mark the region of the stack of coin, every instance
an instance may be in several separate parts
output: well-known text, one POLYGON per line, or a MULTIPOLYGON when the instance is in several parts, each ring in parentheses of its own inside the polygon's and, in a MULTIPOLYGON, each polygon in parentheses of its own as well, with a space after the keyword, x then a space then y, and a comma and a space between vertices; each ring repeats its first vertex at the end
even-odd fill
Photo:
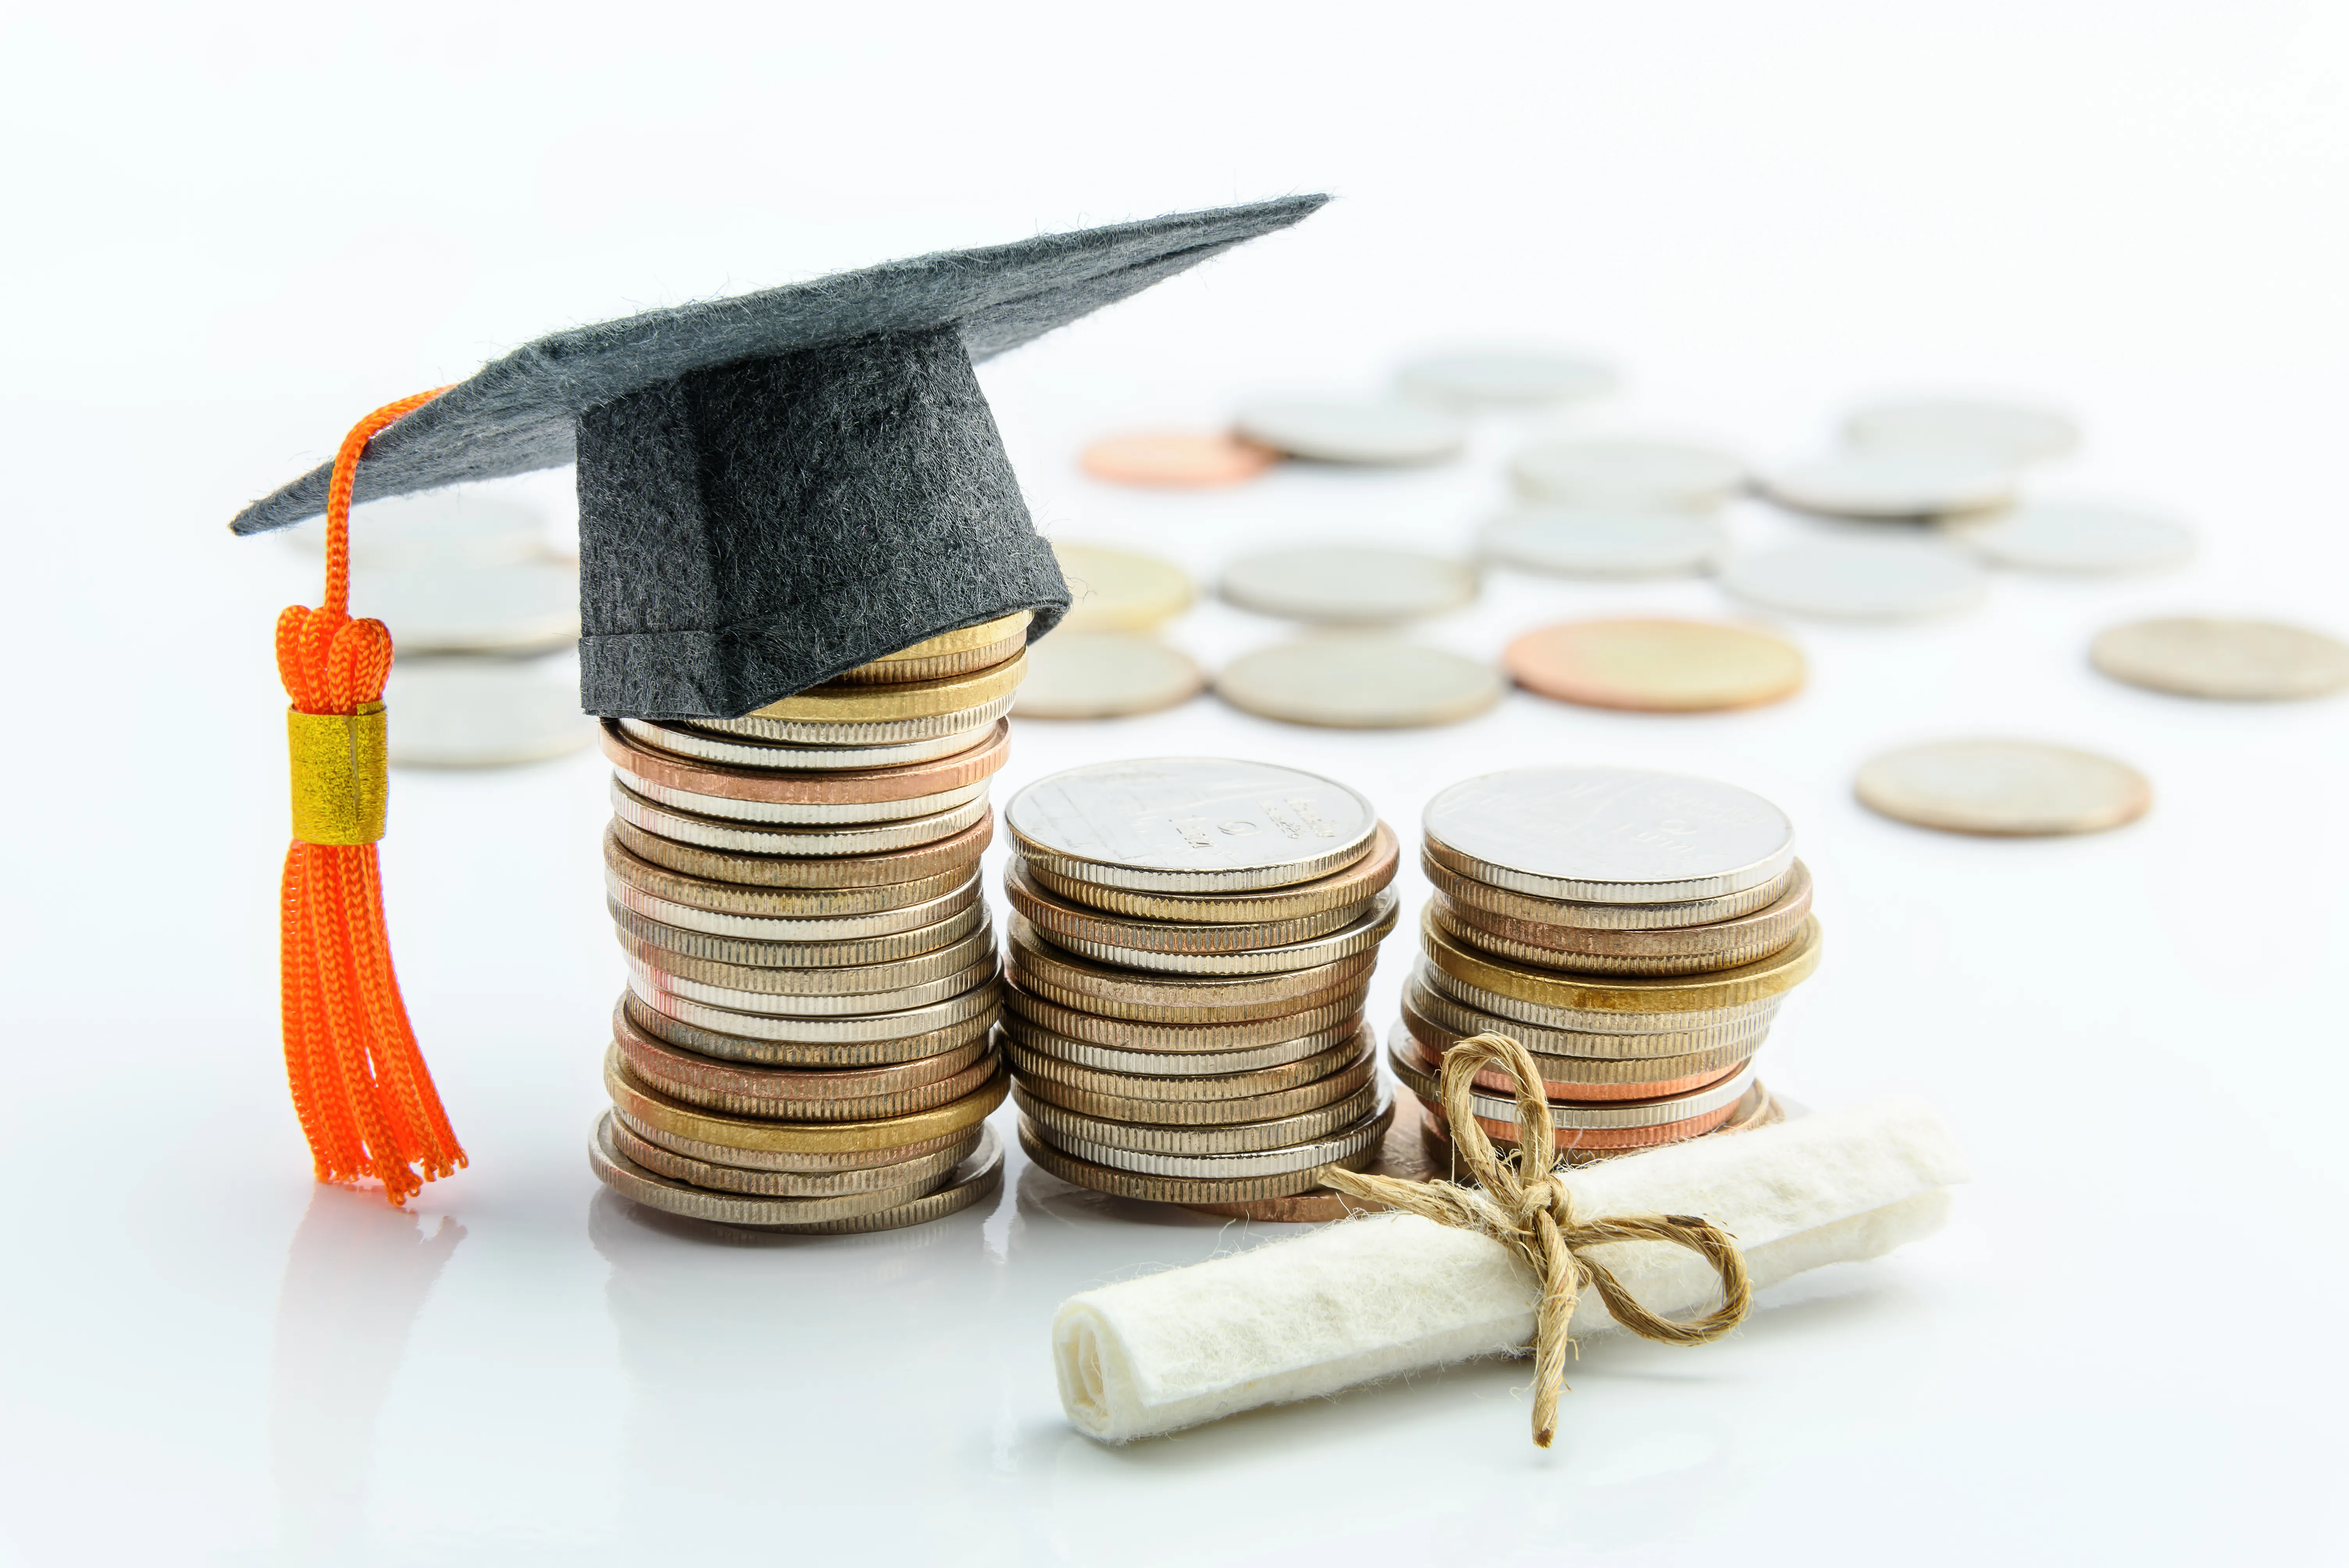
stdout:
MULTIPOLYGON (((1573 1159, 1642 1148, 1753 1123, 1768 1107, 1752 1066, 1785 995, 1816 968, 1821 943, 1807 870, 1795 856, 1792 826, 1776 807, 1747 791, 1707 780, 1627 769, 1540 768, 1490 774, 1447 788, 1428 804, 1423 866, 1435 891, 1422 920, 1423 959, 1405 992, 1402 1020, 1390 1037, 1390 1065, 1443 1125, 1438 1078, 1443 1053, 1461 1038, 1487 1032, 1516 1037, 1540 1066, 1561 1152, 1573 1159)), ((1477 1121, 1495 1139, 1513 1142, 1517 1130, 1510 1081, 1479 1078, 1477 1121)))
POLYGON ((1376 1078, 1376 1039, 1362 1013, 1379 942, 1395 924, 1398 840, 1361 794, 1331 780, 1287 768, 1222 758, 1163 758, 1092 766, 1054 775, 1020 789, 1004 809, 1015 852, 1004 878, 1010 906, 1001 1041, 1016 1081, 1022 1144, 1037 1165, 1070 1181, 1130 1199, 1190 1204, 1275 1203, 1317 1189, 1327 1171, 1371 1165, 1392 1114, 1376 1078))
POLYGON ((1008 712, 1024 671, 1025 612, 927 640, 736 720, 607 721, 603 744, 616 769, 605 854, 608 901, 629 970, 605 1069, 615 1109, 597 1124, 591 1157, 598 1176, 626 1196, 669 1212, 740 1226, 829 1233, 885 1230, 970 1207, 1000 1187, 1001 1145, 981 1124, 1009 1088, 989 1033, 1000 1009, 994 937, 981 892, 978 860, 993 831, 988 784, 1008 756, 1008 712))

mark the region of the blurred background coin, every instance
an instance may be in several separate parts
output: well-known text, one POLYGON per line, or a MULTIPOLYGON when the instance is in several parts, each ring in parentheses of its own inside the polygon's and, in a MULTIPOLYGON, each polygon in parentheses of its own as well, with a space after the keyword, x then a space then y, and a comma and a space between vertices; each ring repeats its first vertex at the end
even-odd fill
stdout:
POLYGON ((580 632, 578 570, 574 564, 552 561, 523 561, 495 565, 426 564, 354 569, 349 598, 354 613, 378 618, 388 625, 398 655, 549 651, 576 640, 580 632))
MULTIPOLYGON (((354 567, 455 566, 495 566, 531 560, 547 554, 547 519, 539 510, 513 500, 472 495, 461 488, 373 500, 352 508, 349 524, 350 558, 354 567)), ((311 555, 322 555, 326 541, 323 521, 314 519, 286 531, 290 542, 311 555)))
POLYGON ((1611 437, 1544 442, 1519 452, 1511 471, 1520 494, 1532 500, 1711 510, 1738 493, 1746 480, 1744 464, 1730 453, 1697 444, 1653 438, 1611 437))
POLYGON ((1215 487, 1239 483, 1258 477, 1279 459, 1279 454, 1269 448, 1226 434, 1154 432, 1105 438, 1086 448, 1081 459, 1084 472, 1098 480, 1133 486, 1181 489, 1215 487))
POLYGON ((1802 651, 1784 640, 1756 630, 1721 624, 1668 619, 1615 619, 1566 623, 1523 634, 1508 645, 1504 663, 1517 684, 1546 697, 1593 707, 1665 712, 1693 712, 1753 707, 1785 699, 1802 688, 1806 665, 1802 651))
POLYGON ((2153 571, 2179 565, 2192 555, 2193 531, 2173 517, 2129 507, 2085 501, 2025 500, 2008 511, 1964 523, 1955 535, 1994 563, 2015 569, 2056 573, 2120 573, 2153 571))
POLYGON ((1848 449, 1773 471, 1764 478, 1762 487, 1771 499, 1794 511, 1863 520, 1913 520, 1961 515, 2004 505, 2014 497, 2020 477, 2013 459, 1973 450, 1896 448, 1848 449))
POLYGON ((1190 606, 1195 592, 1191 579, 1178 565, 1156 557, 1094 545, 1055 541, 1051 547, 1071 594, 1071 606, 1056 629, 1060 632, 1146 631, 1174 618, 1190 606))
POLYGON ((534 659, 401 659, 394 665, 386 687, 388 754, 393 764, 415 767, 474 768, 521 764, 554 758, 585 748, 595 738, 596 723, 579 709, 576 661, 568 655, 534 659))
POLYGON ((1987 576, 1979 565, 1950 545, 1930 538, 1889 537, 1821 539, 1732 557, 1720 571, 1722 586, 1738 598, 1765 607, 1823 619, 1877 622, 1917 620, 1953 614, 1975 607, 1986 593, 1987 576))
POLYGON ((1206 678, 1188 655, 1144 634, 1118 632, 1053 632, 1030 647, 1026 677, 1010 714, 1016 718, 1088 719, 1146 713, 1166 708, 1189 699, 1203 688, 1206 678))
POLYGON ((1519 508, 1488 521, 1479 535, 1480 551, 1489 559, 1528 571, 1566 577, 1611 579, 1682 575, 1708 570, 1725 543, 1725 532, 1713 518, 1683 511, 1538 505, 1519 508))
POLYGON ((1479 584, 1475 569, 1460 562, 1409 552, 1365 547, 1329 546, 1278 551, 1245 557, 1226 567, 1220 583, 1223 597, 1243 608, 1295 620, 1338 624, 1380 624, 1420 619, 1459 607, 1475 598, 1479 584))
POLYGON ((2148 620, 2113 627, 2098 634, 2091 645, 2090 660, 2098 670, 2115 679, 2157 691, 2221 700, 2281 700, 2321 696, 2349 687, 2349 645, 2322 633, 2284 624, 2215 617, 2182 617, 2148 620))
POLYGON ((1986 400, 1942 397, 1912 397, 1875 401, 1854 411, 1845 423, 1844 437, 1847 446, 1871 450, 1903 450, 1978 454, 1998 462, 2019 465, 2065 456, 2080 446, 2080 431, 2072 418, 2054 410, 1986 400))
POLYGON ((1460 655, 1395 638, 1346 634, 1257 650, 1234 661, 1216 678, 1216 693, 1230 705, 1259 716, 1299 724, 1342 728, 1399 728, 1448 724, 1470 717, 1493 707, 1505 688, 1499 674, 1488 665, 1460 655))
POLYGON ((2143 815, 2151 804, 2150 784, 2137 770, 2113 759, 2076 749, 2029 741, 1977 738, 1920 745, 1882 754, 1862 766, 1856 781, 1856 795, 1870 810, 1911 824, 1954 832, 2004 836, 2043 836, 2097 831, 2123 825, 2143 815))
POLYGON ((1619 379, 1611 366, 1570 356, 1492 349, 1431 355, 1405 364, 1397 376, 1398 387, 1409 396, 1463 407, 1544 406, 1590 399, 1613 390, 1619 379))
POLYGON ((1400 400, 1284 399, 1261 401, 1244 407, 1235 424, 1241 437, 1295 457, 1325 462, 1361 465, 1411 465, 1440 461, 1456 456, 1465 443, 1466 428, 1454 413, 1424 403, 1400 400))

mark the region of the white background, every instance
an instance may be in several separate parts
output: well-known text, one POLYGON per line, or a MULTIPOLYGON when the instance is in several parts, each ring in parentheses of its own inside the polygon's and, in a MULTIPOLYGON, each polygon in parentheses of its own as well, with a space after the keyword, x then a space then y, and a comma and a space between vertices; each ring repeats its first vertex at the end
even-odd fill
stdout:
MULTIPOLYGON (((2342 705, 2203 706, 2112 686, 2085 667, 2092 632, 2138 612, 2245 610, 2347 630, 2342 459, 2349 403, 2349 16, 2337 4, 1551 4, 1531 5, 13 7, 0 36, 9 681, 5 1294, 0 1294, 0 1556, 21 1562, 581 1563, 936 1561, 1086 1563, 2313 1561, 2339 1549, 2344 956, 2349 732, 2342 705), (1191 749, 1258 755, 1346 778, 1407 832, 1442 782, 1515 760, 1642 762, 1733 779, 1785 807, 1816 876, 1829 961, 1782 1015, 1764 1074, 1812 1104, 1909 1088, 1941 1105, 1977 1166, 1952 1230, 1900 1255, 1781 1288, 1733 1342, 1696 1351, 1599 1343, 1577 1366, 1556 1451, 1528 1447, 1523 1367, 1495 1363, 1112 1452, 1061 1425, 1044 1351, 1050 1308, 1073 1289, 1268 1235, 1093 1201, 1014 1165, 999 1209, 897 1237, 737 1245, 649 1224, 595 1189, 583 1152, 617 966, 598 894, 599 764, 397 779, 385 872, 405 992, 473 1166, 396 1215, 371 1197, 314 1189, 276 1058, 274 888, 285 826, 273 614, 316 586, 290 551, 223 532, 237 507, 325 456, 357 415, 554 327, 942 247, 1309 189, 1338 194, 1329 210, 982 371, 1039 523, 1063 537, 1143 542, 1202 572, 1255 544, 1364 537, 1461 549, 1521 430, 1488 426, 1471 460, 1413 476, 1284 472, 1243 493, 1179 498, 1107 490, 1075 473, 1087 438, 1133 425, 1214 423, 1252 388, 1377 387, 1404 353, 1467 340, 1581 345, 1621 360, 1631 385, 1591 421, 1712 431, 1765 460, 1815 448, 1855 396, 1909 385, 2020 390, 2079 410, 2090 445, 2046 486, 2145 498, 2194 518, 2205 547, 2186 573, 2112 585, 2001 578, 1984 612, 1927 628, 1797 628, 1816 674, 1793 704, 1701 720, 1609 716, 1518 697, 1456 729, 1354 737, 1278 727, 1214 705, 1112 726, 1020 726, 1000 790, 1081 759, 1191 749), (1970 841, 1873 820, 1848 799, 1857 762, 1903 739, 1989 732, 2068 739, 2143 767, 2158 799, 2142 824, 2081 841, 1970 841)), ((1606 591, 1496 576, 1483 603, 1427 632, 1468 651, 1588 609, 1722 610, 1706 583, 1606 591)), ((1210 660, 1278 637, 1274 624, 1209 606, 1174 630, 1210 660)), ((1373 1001, 1390 1017, 1406 953, 1395 939, 1373 1001)), ((1735 523, 1746 542, 1804 527, 1755 511, 1735 523)), ((562 505, 564 475, 513 487, 562 505)))

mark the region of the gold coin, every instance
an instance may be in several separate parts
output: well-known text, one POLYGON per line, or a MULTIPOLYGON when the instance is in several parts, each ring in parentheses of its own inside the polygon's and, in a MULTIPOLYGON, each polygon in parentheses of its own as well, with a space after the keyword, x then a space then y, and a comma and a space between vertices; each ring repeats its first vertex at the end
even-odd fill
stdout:
POLYGON ((807 1044, 897 1039, 946 1028, 980 1016, 992 1020, 1000 1009, 998 986, 993 978, 952 998, 929 1005, 879 1014, 819 1017, 796 1017, 743 1012, 697 1002, 675 995, 640 974, 629 974, 629 991, 652 1010, 678 1022, 739 1037, 807 1044))
POLYGON ((988 908, 978 899, 936 923, 885 935, 821 943, 772 942, 740 939, 671 925, 640 914, 607 898, 607 911, 621 932, 652 946, 696 959, 761 968, 829 968, 879 964, 936 952, 987 926, 988 908))
POLYGON ((1352 925, 1365 911, 1370 901, 1259 923, 1206 923, 1118 918, 1057 898, 1039 885, 1017 855, 1007 863, 1002 884, 1011 906, 1049 939, 1061 944, 1083 944, 1166 953, 1218 954, 1272 948, 1307 941, 1352 925))
POLYGON ((1192 1126, 1132 1123, 1091 1116, 1053 1104, 1015 1085, 1012 1094, 1026 1120, 1050 1139, 1082 1141, 1134 1152, 1185 1156, 1269 1151, 1309 1143, 1343 1130, 1377 1110, 1381 1091, 1374 1080, 1339 1101, 1294 1115, 1257 1121, 1192 1126))
POLYGON ((2211 617, 2182 617, 2139 622, 2111 628, 2098 634, 2091 645, 2090 660, 2105 676, 2148 689, 2209 699, 2247 701, 2305 699, 2349 688, 2349 645, 2319 632, 2284 624, 2211 617))
POLYGON ((733 991, 804 996, 860 996, 887 993, 937 981, 993 963, 995 953, 992 931, 983 926, 947 946, 931 953, 891 962, 832 967, 757 967, 688 957, 642 941, 625 930, 617 933, 620 946, 628 958, 678 981, 693 981, 733 991))
POLYGON ((670 1180, 707 1189, 764 1197, 823 1198, 885 1192, 894 1194, 885 1208, 907 1200, 897 1193, 915 1195, 944 1181, 977 1145, 982 1134, 976 1129, 954 1138, 939 1150, 902 1161, 830 1173, 803 1173, 748 1169, 682 1154, 637 1135, 615 1110, 611 1129, 614 1145, 626 1159, 670 1180))
POLYGON ((605 882, 608 901, 662 924, 710 934, 768 943, 806 944, 893 935, 933 926, 980 902, 980 879, 975 870, 961 885, 918 903, 862 913, 802 917, 740 914, 706 910, 659 897, 629 884, 607 865, 605 882))
POLYGON ((1101 1016, 1162 1023, 1222 1023, 1279 1016, 1326 1004, 1334 993, 1366 980, 1377 959, 1373 950, 1310 969, 1235 978, 1140 975, 1111 965, 1092 963, 1033 939, 1015 911, 1006 944, 1007 963, 1017 971, 1022 987, 1050 1001, 1101 1016))
POLYGON ((1796 940, 1810 910, 1812 889, 1807 872, 1797 861, 1799 874, 1777 902, 1743 917, 1703 926, 1642 931, 1605 931, 1517 920, 1456 905, 1440 892, 1432 895, 1430 906, 1439 925, 1452 937, 1487 954, 1521 964, 1568 971, 1660 975, 1707 973, 1760 961, 1796 940))
POLYGON ((833 1041, 766 1040, 704 1028, 665 1016, 631 994, 624 992, 622 1005, 630 1021, 643 1031, 671 1045, 711 1058, 790 1068, 856 1068, 906 1061, 947 1052, 986 1036, 996 1019, 984 1012, 950 1025, 904 1037, 866 1040, 833 1041))
POLYGON ((2133 821, 2150 809, 2151 786, 2142 774, 2119 761, 2067 748, 2014 740, 1961 740, 1911 747, 1880 755, 1861 767, 1855 789, 1862 803, 1883 815, 1925 828, 1989 836, 2046 836, 2106 830, 2133 821))
POLYGON ((646 720, 625 717, 612 722, 641 750, 668 755, 684 761, 713 762, 726 766, 786 773, 843 773, 887 769, 936 760, 964 752, 985 742, 993 725, 915 741, 885 745, 829 746, 781 742, 738 735, 716 735, 695 728, 690 722, 646 720))
POLYGON ((1191 580, 1177 565, 1153 556, 1093 545, 1055 542, 1051 547, 1071 593, 1071 606, 1056 629, 1073 632, 1147 631, 1183 613, 1192 603, 1195 592, 1191 580))
POLYGON ((927 1110, 963 1098, 986 1082, 996 1069, 997 1058, 986 1041, 976 1041, 939 1057, 874 1068, 816 1071, 733 1065, 678 1051, 641 1032, 628 1029, 616 1035, 614 1045, 640 1082, 685 1104, 733 1115, 781 1121, 868 1121, 927 1110), (851 1094, 853 1088, 888 1085, 870 1094, 851 1094))
POLYGON ((1055 631, 1030 649, 1029 673, 1010 712, 1014 719, 1088 720, 1157 712, 1187 701, 1203 690, 1206 679, 1196 662, 1182 651, 1143 633, 1055 631))
POLYGON ((1219 1126, 1298 1115, 1348 1098, 1375 1080, 1375 1034, 1366 1024, 1356 1038, 1317 1059, 1331 1062, 1335 1069, 1299 1086, 1236 1098, 1212 1099, 1095 1091, 1041 1078, 1022 1078, 1018 1085, 1025 1096, 1082 1115, 1123 1122, 1163 1126, 1219 1126))
MULTIPOLYGON (((754 1202, 761 1218, 804 1222, 850 1218, 895 1208, 918 1197, 943 1181, 943 1175, 926 1176, 890 1188, 814 1196, 782 1196, 747 1191, 738 1183, 717 1189, 702 1188, 674 1173, 675 1168, 687 1163, 628 1135, 612 1111, 605 1110, 598 1119, 593 1147, 601 1159, 597 1163, 597 1175, 628 1194, 622 1161, 675 1187, 679 1193, 708 1193, 712 1203, 754 1202), (604 1162, 609 1162, 619 1181, 605 1178, 604 1162), (636 1160, 634 1151, 647 1151, 652 1164, 636 1160), (661 1163, 673 1167, 669 1171, 658 1169, 661 1163)), ((680 1208, 668 1202, 653 1205, 707 1218, 724 1218, 724 1214, 680 1208)), ((791 1179, 768 1175, 766 1182, 791 1179)))
POLYGON ((630 1161, 600 1134, 590 1145, 591 1163, 599 1180, 630 1200, 681 1216, 743 1228, 805 1234, 864 1233, 906 1227, 941 1218, 982 1202, 1000 1191, 1003 1146, 990 1130, 941 1188, 893 1208, 843 1218, 802 1220, 794 1200, 766 1199, 710 1192, 669 1180, 630 1161))
POLYGON ((1283 1041, 1339 1026, 1361 1012, 1368 984, 1354 984, 1334 992, 1327 1001, 1299 1010, 1229 1022, 1200 1024, 1162 1023, 1099 1015, 1060 1004, 1023 989, 1016 974, 1006 972, 1004 993, 1007 1010, 1056 1035, 1087 1044, 1162 1053, 1221 1052, 1283 1041))
POLYGON ((792 1176, 810 1181, 850 1180, 950 1150, 957 1161, 976 1147, 982 1131, 977 1125, 895 1149, 812 1153, 742 1150, 705 1143, 660 1130, 632 1118, 625 1106, 614 1106, 616 1128, 624 1128, 635 1138, 684 1158, 747 1171, 792 1176))
POLYGON ((1257 477, 1280 459, 1280 453, 1234 435, 1153 432, 1102 438, 1086 448, 1081 459, 1084 471, 1095 479, 1133 486, 1185 489, 1230 485, 1257 477))
POLYGON ((975 671, 1007 661, 1025 645, 1027 630, 1032 619, 1031 612, 1020 611, 919 642, 846 672, 829 685, 892 684, 944 678, 975 671))
POLYGON ((651 896, 707 912, 761 916, 828 919, 901 909, 939 899, 971 882, 969 865, 951 868, 907 882, 803 889, 747 886, 674 871, 636 856, 623 844, 615 823, 605 833, 603 843, 605 868, 626 885, 651 896))
POLYGON ((1673 1014, 1719 1009, 1783 995, 1808 977, 1817 966, 1823 944, 1816 916, 1808 917, 1796 942, 1761 962, 1702 975, 1578 977, 1557 972, 1533 970, 1488 959, 1455 944, 1436 925, 1432 906, 1423 916, 1422 941, 1428 958, 1439 970, 1487 992, 1549 1007, 1610 1013, 1673 1014))
POLYGON ((1351 1036, 1312 1056, 1281 1065, 1210 1077, 1146 1077, 1129 1072, 1099 1070, 1075 1065, 1029 1049, 1007 1035, 1002 1045, 1017 1082, 1045 1084, 1093 1095, 1169 1100, 1233 1100, 1255 1096, 1277 1094, 1316 1083, 1348 1065, 1358 1054, 1358 1041, 1351 1036))
POLYGON ((835 1153, 900 1149, 976 1126, 1000 1104, 1010 1088, 1008 1074, 999 1070, 972 1092, 949 1104, 907 1115, 873 1119, 816 1123, 782 1122, 705 1111, 659 1091, 635 1076, 615 1047, 607 1051, 605 1066, 605 1087, 615 1104, 628 1113, 632 1122, 718 1147, 792 1153, 835 1153))
MULTIPOLYGON (((829 1019, 898 1014, 948 1002, 994 979, 997 965, 991 952, 965 968, 926 982, 871 993, 812 994, 765 989, 744 990, 677 975, 631 954, 626 961, 631 982, 650 997, 692 1003, 738 1013, 782 1019, 829 1019)), ((790 975, 807 975, 812 971, 761 971, 753 973, 790 975)))
POLYGON ((1422 871, 1437 891, 1454 905, 1511 919, 1576 927, 1593 932, 1655 931, 1703 925, 1735 919, 1776 903, 1793 882, 1795 861, 1775 878, 1754 888, 1702 900, 1657 904, 1626 904, 1567 901, 1498 887, 1449 868, 1423 851, 1422 871))
POLYGON ((1514 639, 1504 654, 1504 663, 1517 684, 1546 697, 1590 707, 1662 712, 1700 712, 1755 707, 1785 699, 1800 690, 1807 674, 1803 654, 1790 643, 1756 630, 1729 624, 1668 619, 1622 619, 1574 622, 1546 627, 1514 639))
POLYGON ((1162 1078, 1175 1077, 1212 1077, 1278 1067, 1315 1056, 1353 1039, 1362 1023, 1359 1008, 1321 1030, 1238 1049, 1163 1051, 1100 1045, 1054 1033, 1009 1010, 998 1026, 1025 1050, 1041 1057, 1104 1073, 1162 1078))
POLYGON ((1286 1197, 1317 1189, 1330 1169, 1358 1169, 1376 1157, 1376 1142, 1355 1156, 1321 1167, 1274 1176, 1224 1181, 1158 1177, 1092 1164, 1061 1153, 1039 1139, 1030 1126, 1021 1124, 1020 1144, 1032 1162, 1059 1179, 1114 1196, 1140 1201, 1181 1204, 1233 1203, 1286 1197))
POLYGON ((744 886, 821 889, 902 884, 957 871, 967 876, 992 838, 993 818, 990 810, 973 826, 933 842, 885 853, 839 857, 804 857, 727 852, 674 841, 616 816, 607 826, 621 845, 638 859, 684 875, 744 886))
MULTIPOLYGON (((702 733, 792 745, 829 748, 893 747, 987 730, 1004 718, 1016 699, 1016 691, 1009 691, 977 707, 942 714, 898 718, 838 722, 749 716, 733 719, 692 718, 679 721, 702 733)), ((866 691, 896 689, 884 686, 854 688, 866 691)))
POLYGON ((1488 665, 1459 654, 1392 636, 1371 634, 1332 634, 1257 650, 1228 663, 1216 677, 1216 694, 1231 706, 1263 717, 1320 727, 1371 729, 1431 727, 1457 723, 1493 708, 1506 690, 1501 676, 1488 665))
POLYGON ((1069 877, 1024 855, 1018 858, 1022 870, 1033 884, 1062 901, 1136 920, 1244 925, 1281 922, 1331 911, 1361 908, 1391 882, 1400 862, 1399 842, 1391 827, 1378 822, 1368 853, 1327 876, 1285 887, 1232 893, 1161 893, 1106 885, 1069 877))
POLYGON ((1017 653, 1002 663, 961 675, 889 685, 840 683, 816 686, 752 710, 747 717, 788 722, 856 725, 933 717, 974 709, 1010 696, 1026 676, 1025 654, 1017 653))

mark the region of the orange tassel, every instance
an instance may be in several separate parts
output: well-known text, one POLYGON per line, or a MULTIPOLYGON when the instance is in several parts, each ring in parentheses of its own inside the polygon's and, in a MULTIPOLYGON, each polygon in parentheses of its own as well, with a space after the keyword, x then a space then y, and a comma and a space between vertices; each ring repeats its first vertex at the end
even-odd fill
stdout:
POLYGON ((375 841, 382 832, 381 694, 394 656, 388 631, 380 621, 348 616, 348 518, 357 462, 373 435, 439 393, 416 395, 377 410, 351 430, 337 453, 328 492, 326 601, 319 608, 288 607, 276 623, 276 663, 291 703, 295 834, 286 855, 281 890, 281 973, 283 1034, 290 1089, 321 1181, 379 1181, 389 1202, 398 1207, 427 1181, 449 1175, 468 1163, 444 1113, 406 1016, 389 954, 375 841), (341 716, 350 723, 305 724, 299 716, 341 716))

